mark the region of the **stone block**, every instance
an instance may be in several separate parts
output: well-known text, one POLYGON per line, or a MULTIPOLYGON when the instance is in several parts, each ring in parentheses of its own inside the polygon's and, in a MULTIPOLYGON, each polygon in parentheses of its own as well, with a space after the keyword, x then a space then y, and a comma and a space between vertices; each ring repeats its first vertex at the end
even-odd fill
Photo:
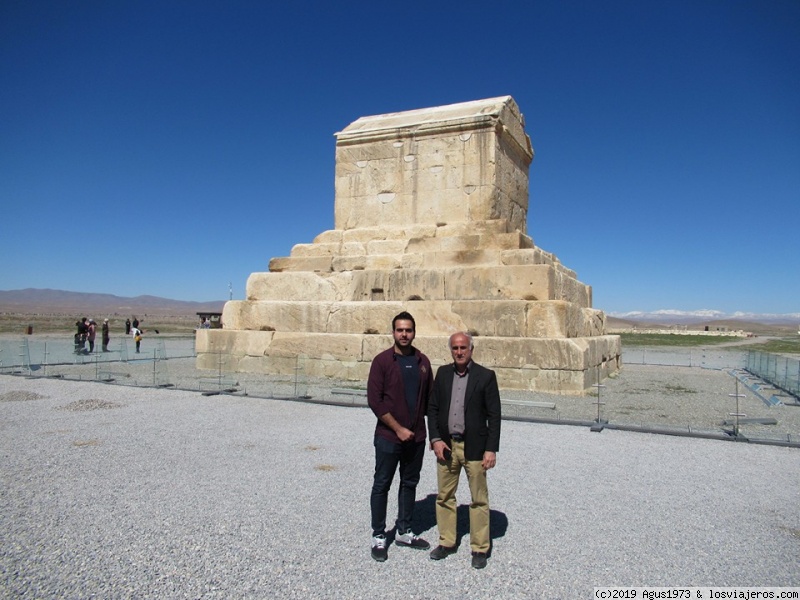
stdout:
POLYGON ((403 264, 403 255, 373 255, 366 257, 366 264, 365 268, 369 270, 388 270, 401 268, 403 264))
POLYGON ((362 360, 362 335, 354 334, 335 334, 288 332, 276 332, 266 352, 267 356, 274 356, 295 357, 299 355, 305 355, 327 360, 362 360))
POLYGON ((569 301, 581 307, 589 307, 591 304, 591 292, 589 287, 573 278, 568 276, 560 271, 556 270, 553 277, 554 285, 554 298, 569 301))
POLYGON ((311 244, 298 244, 294 245, 291 251, 291 256, 294 258, 332 257, 341 254, 341 243, 313 243, 311 244))
POLYGON ((217 329, 218 330, 205 330, 205 335, 202 344, 199 334, 196 341, 196 350, 198 354, 251 356, 262 356, 265 349, 270 346, 274 332, 268 331, 229 331, 217 329))
POLYGON ((357 257, 367 255, 367 244, 360 242, 345 242, 340 245, 339 256, 334 256, 334 263, 337 257, 357 257))
POLYGON ((335 257, 332 262, 332 268, 334 272, 349 271, 363 270, 367 268, 367 255, 358 255, 356 256, 345 256, 335 257))
POLYGON ((555 300, 554 301, 534 302, 528 303, 526 309, 526 327, 524 331, 525 337, 542 338, 554 337, 558 338, 567 337, 577 337, 583 334, 583 315, 579 308, 567 302, 555 300))
MULTIPOLYGON (((496 266, 499 260, 500 251, 496 250, 477 250, 447 251, 426 253, 412 255, 420 259, 415 263, 415 267, 420 269, 433 270, 439 268, 455 267, 496 266)), ((408 268, 409 261, 404 260, 403 263, 404 268, 408 268)))
MULTIPOLYGON (((393 336, 389 333, 384 334, 364 336, 362 343, 362 356, 365 362, 369 364, 378 353, 390 348, 393 344, 393 336)), ((386 328, 387 333, 391 328, 391 321, 386 328)), ((419 331, 419 322, 418 329, 419 331)))
POLYGON ((436 229, 436 225, 408 225, 400 227, 389 225, 377 227, 367 227, 351 229, 342 232, 342 238, 343 242, 360 242, 365 244, 371 241, 390 240, 403 240, 404 242, 415 237, 423 237, 435 235, 436 229))
POLYGON ((546 265, 524 265, 520 266, 478 267, 467 269, 452 268, 446 270, 445 298, 455 300, 492 300, 496 299, 517 300, 556 300, 554 286, 554 270, 546 265))
POLYGON ((584 323, 583 330, 583 335, 592 337, 595 336, 600 336, 605 334, 605 322, 606 324, 605 314, 600 310, 589 308, 582 308, 581 311, 584 323))
POLYGON ((559 369, 570 371, 582 371, 589 367, 587 349, 581 342, 582 338, 559 338, 555 339, 535 338, 492 338, 475 338, 475 359, 490 368, 500 367, 519 368, 559 369))
POLYGON ((445 272, 441 270, 422 269, 418 270, 397 269, 387 272, 386 284, 385 288, 386 300, 399 301, 422 300, 445 300, 445 272))
POLYGON ((526 320, 526 308, 530 303, 523 301, 496 300, 491 302, 481 301, 452 301, 452 310, 460 319, 458 326, 450 330, 450 333, 463 330, 479 336, 518 337, 525 335, 527 329, 526 320))
POLYGON ((455 237, 467 235, 496 235, 510 233, 508 221, 499 220, 473 221, 467 222, 445 223, 437 227, 435 233, 436 237, 455 237))
POLYGON ((348 273, 336 274, 335 280, 337 289, 340 291, 339 296, 342 301, 381 301, 388 300, 385 293, 389 272, 384 270, 365 270, 348 273))
POLYGON ((411 243, 407 240, 403 239, 392 239, 390 240, 375 240, 366 243, 366 253, 372 255, 380 255, 393 254, 400 255, 406 252, 407 247, 411 243))
POLYGON ((317 330, 330 333, 375 335, 391 331, 391 322, 394 316, 405 310, 401 302, 339 302, 331 309, 324 329, 317 330))
POLYGON ((417 238, 413 239, 408 242, 408 252, 412 253, 473 251, 478 250, 491 249, 491 246, 481 244, 486 241, 481 235, 474 235, 450 236, 448 237, 438 236, 430 238, 417 238))
POLYGON ((343 232, 338 230, 328 230, 319 234, 314 238, 313 243, 342 243, 343 239, 343 232))
POLYGON ((311 298, 323 301, 331 301, 339 299, 336 288, 331 278, 322 276, 312 272, 278 272, 274 273, 252 273, 248 279, 246 287, 246 297, 248 301, 269 300, 303 300, 311 298))
POLYGON ((521 249, 503 250, 501 253, 501 264, 508 266, 523 265, 533 265, 544 264, 552 266, 556 266, 551 256, 539 248, 534 247, 529 249, 521 249))
POLYGON ((328 331, 328 321, 336 302, 321 302, 253 301, 236 303, 230 302, 226 303, 224 316, 232 329, 263 331, 271 331, 324 332, 328 331), (230 304, 238 308, 234 314, 229 314, 228 308, 230 304))
POLYGON ((412 270, 413 269, 422 269, 425 265, 425 255, 417 254, 404 254, 401 258, 401 264, 400 268, 412 270))
POLYGON ((297 271, 330 272, 332 269, 332 256, 322 256, 320 257, 303 257, 299 258, 291 257, 277 257, 270 260, 269 265, 270 272, 297 271))

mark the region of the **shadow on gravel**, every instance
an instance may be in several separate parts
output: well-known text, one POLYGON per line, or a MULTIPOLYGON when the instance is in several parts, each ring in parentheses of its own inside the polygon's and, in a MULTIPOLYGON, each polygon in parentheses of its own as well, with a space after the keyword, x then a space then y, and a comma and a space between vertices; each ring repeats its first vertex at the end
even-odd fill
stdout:
MULTIPOLYGON (((423 499, 415 501, 414 514, 412 525, 412 531, 418 535, 433 528, 436 524, 435 508, 436 494, 430 494, 423 499)), ((505 513, 490 509, 490 531, 492 540, 503 537, 508 529, 508 519, 505 513)), ((460 504, 457 508, 457 546, 460 546, 463 536, 469 533, 469 504, 460 504)), ((434 546, 437 544, 432 542, 434 546)))

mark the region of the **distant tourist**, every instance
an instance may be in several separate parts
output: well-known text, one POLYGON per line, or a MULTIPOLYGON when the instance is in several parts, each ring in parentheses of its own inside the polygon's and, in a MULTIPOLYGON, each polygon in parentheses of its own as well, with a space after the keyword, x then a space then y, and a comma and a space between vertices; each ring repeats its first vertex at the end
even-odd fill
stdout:
POLYGON ((125 333, 126 335, 130 335, 131 331, 131 321, 128 317, 125 322, 125 333))
POLYGON ((74 335, 74 351, 76 354, 80 352, 81 348, 80 339, 80 330, 81 322, 79 319, 75 324, 76 328, 76 332, 74 335))
POLYGON ((138 329, 140 324, 138 318, 135 316, 133 316, 132 327, 136 329, 138 329))
POLYGON ((142 338, 142 331, 138 327, 134 326, 131 330, 132 335, 134 336, 135 346, 135 353, 140 353, 140 345, 142 338))
POLYGON ((96 336, 96 323, 94 319, 90 319, 87 326, 87 339, 89 342, 89 352, 92 353, 94 352, 94 348, 96 336))
POLYGON ((106 317, 103 322, 102 329, 102 352, 109 352, 108 345, 110 340, 109 327, 109 321, 106 317))
POLYGON ((88 332, 87 317, 83 317, 75 324, 77 325, 76 344, 76 353, 81 353, 85 351, 85 346, 88 332))

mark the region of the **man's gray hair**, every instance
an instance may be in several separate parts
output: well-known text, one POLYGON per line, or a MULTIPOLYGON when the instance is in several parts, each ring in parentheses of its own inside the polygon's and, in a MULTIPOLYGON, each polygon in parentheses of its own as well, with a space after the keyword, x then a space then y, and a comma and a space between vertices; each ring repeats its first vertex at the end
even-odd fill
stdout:
POLYGON ((453 333, 449 338, 448 341, 448 350, 452 350, 452 346, 451 342, 453 337, 457 335, 462 335, 466 337, 469 341, 469 346, 472 351, 474 348, 474 343, 472 335, 466 332, 461 331, 453 333))

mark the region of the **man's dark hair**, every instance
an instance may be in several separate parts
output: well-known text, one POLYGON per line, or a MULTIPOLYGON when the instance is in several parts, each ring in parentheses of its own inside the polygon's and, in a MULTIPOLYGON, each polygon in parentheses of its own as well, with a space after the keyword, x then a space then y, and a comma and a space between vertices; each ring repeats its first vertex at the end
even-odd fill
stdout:
POLYGON ((412 322, 412 326, 415 332, 416 326, 415 321, 413 317, 409 312, 403 311, 394 317, 392 324, 392 329, 394 332, 396 321, 401 320, 408 320, 412 322))

